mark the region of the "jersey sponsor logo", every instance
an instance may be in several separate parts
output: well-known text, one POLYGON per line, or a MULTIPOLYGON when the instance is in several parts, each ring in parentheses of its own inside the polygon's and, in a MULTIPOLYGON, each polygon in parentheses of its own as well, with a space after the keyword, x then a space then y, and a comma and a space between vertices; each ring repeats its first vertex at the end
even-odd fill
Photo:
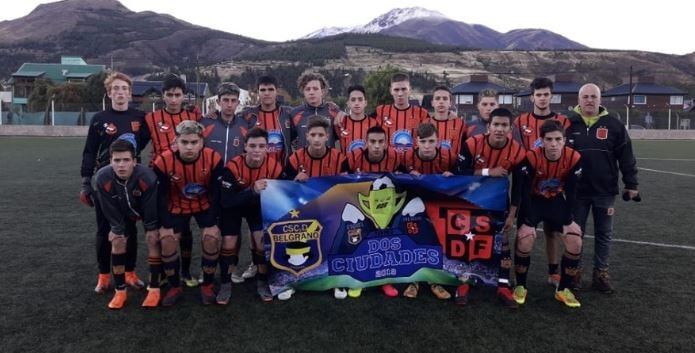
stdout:
POLYGON ((451 140, 446 139, 444 140, 440 140, 439 148, 451 149, 452 145, 451 140))
POLYGON ((102 126, 104 126, 106 134, 110 135, 114 135, 116 134, 118 130, 116 126, 112 123, 106 123, 102 126))
POLYGON ((608 129, 604 127, 601 127, 596 130, 596 138, 602 140, 606 140, 608 137, 608 129))
POLYGON ((366 145, 364 140, 360 139, 356 139, 358 140, 353 140, 348 146, 346 150, 349 152, 355 150, 359 148, 365 148, 366 145))
POLYGON ((532 148, 535 148, 543 146, 542 140, 543 139, 539 138, 535 140, 532 146, 534 147, 532 148))
POLYGON ((170 131, 171 129, 171 127, 167 124, 163 122, 158 122, 158 130, 163 133, 166 133, 170 131))
POLYGON ((134 132, 138 132, 140 130, 141 124, 139 121, 131 121, 131 130, 134 132))
POLYGON ((186 184, 182 190, 182 195, 186 198, 191 200, 199 198, 206 194, 207 190, 206 187, 198 183, 188 183, 190 184, 186 184))
POLYGON ((267 152, 273 152, 280 151, 284 150, 284 137, 279 130, 269 130, 268 133, 267 152))
POLYGON ((392 141, 392 145, 397 149, 411 149, 413 146, 413 140, 410 130, 398 130, 393 134, 392 141))
POLYGON ((557 194, 560 192, 561 184, 560 180, 557 178, 552 178, 544 180, 539 182, 539 189, 540 193, 546 196, 552 196, 557 194))
POLYGON ((389 126, 393 125, 393 123, 390 118, 391 117, 385 116, 383 118, 384 125, 385 124, 389 126))

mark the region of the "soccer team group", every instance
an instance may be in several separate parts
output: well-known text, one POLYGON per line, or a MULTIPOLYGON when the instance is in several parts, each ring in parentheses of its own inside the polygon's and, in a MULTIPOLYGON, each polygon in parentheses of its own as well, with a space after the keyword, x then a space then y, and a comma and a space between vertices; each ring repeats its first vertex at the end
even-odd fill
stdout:
MULTIPOLYGON (((112 107, 93 116, 83 152, 81 201, 96 210, 97 228, 96 245, 99 273, 96 293, 116 288, 108 308, 121 309, 127 301, 127 289, 145 289, 145 285, 134 272, 137 254, 137 220, 143 223, 148 251, 149 278, 143 307, 172 306, 184 296, 183 286, 199 286, 202 304, 229 304, 233 285, 255 276, 257 292, 262 301, 274 300, 268 285, 269 266, 264 254, 260 196, 270 179, 285 179, 303 182, 309 178, 350 173, 397 173, 489 176, 513 179, 499 270, 497 296, 504 307, 515 308, 526 303, 527 277, 537 226, 542 222, 548 263, 548 283, 555 287, 555 298, 568 307, 581 306, 574 293, 582 287, 581 253, 583 233, 590 211, 594 219, 595 246, 591 287, 606 294, 614 291, 608 273, 614 201, 619 192, 619 173, 624 183, 623 198, 638 200, 636 163, 626 128, 602 107, 600 87, 589 83, 580 88, 577 107, 566 116, 550 111, 553 81, 538 77, 531 82, 533 111, 514 117, 510 110, 498 107, 496 91, 482 90, 477 101, 479 117, 469 123, 452 111, 452 91, 443 85, 432 91, 434 112, 409 104, 410 84, 408 75, 400 73, 391 76, 390 89, 394 104, 379 105, 372 115, 365 111, 368 102, 364 87, 358 85, 348 88, 347 111, 324 99, 329 85, 321 73, 304 73, 297 81, 305 101, 295 109, 277 104, 277 79, 265 75, 257 81, 258 104, 237 112, 241 90, 233 83, 221 83, 216 94, 219 108, 202 117, 197 107, 185 105, 186 83, 177 76, 169 75, 161 86, 165 108, 145 114, 130 107, 132 81, 126 74, 114 72, 104 82, 112 107), (193 217, 201 231, 201 278, 193 277, 190 270, 193 238, 190 226, 193 217), (242 219, 249 225, 252 264, 240 275, 239 260, 242 219), (138 163, 140 153, 150 143, 153 156, 149 166, 138 163), (516 224, 515 253, 512 258, 508 233, 516 224), (168 289, 164 295, 159 290, 166 282, 168 289)), ((471 284, 463 282, 453 291, 455 304, 467 305, 471 284)), ((361 288, 335 288, 335 298, 360 297, 361 288)), ((453 295, 440 284, 428 285, 438 299, 450 299, 453 295)), ((417 282, 401 288, 404 297, 415 298, 420 290, 417 282)), ((399 288, 389 284, 379 288, 387 297, 399 296, 399 288)), ((278 294, 280 301, 292 298, 293 288, 278 294)))

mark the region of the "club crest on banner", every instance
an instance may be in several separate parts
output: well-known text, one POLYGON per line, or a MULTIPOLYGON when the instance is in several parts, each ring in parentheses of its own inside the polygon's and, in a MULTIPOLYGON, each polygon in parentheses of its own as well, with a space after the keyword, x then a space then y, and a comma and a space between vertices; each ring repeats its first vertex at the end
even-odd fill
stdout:
POLYGON ((320 245, 321 234, 323 227, 316 218, 306 220, 298 220, 277 222, 270 225, 268 230, 271 246, 270 259, 271 263, 275 268, 286 271, 298 276, 317 267, 321 264, 323 257, 320 245))

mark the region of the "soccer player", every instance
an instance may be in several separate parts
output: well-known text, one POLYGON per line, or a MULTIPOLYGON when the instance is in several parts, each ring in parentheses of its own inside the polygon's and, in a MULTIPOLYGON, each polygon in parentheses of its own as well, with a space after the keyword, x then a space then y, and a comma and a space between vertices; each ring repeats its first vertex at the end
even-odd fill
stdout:
POLYGON ((293 109, 291 113, 292 138, 294 149, 299 149, 307 146, 308 120, 314 116, 320 116, 328 120, 329 130, 327 145, 334 148, 337 137, 333 127, 334 121, 340 121, 344 114, 336 104, 332 102, 325 102, 324 99, 328 89, 328 83, 324 76, 319 73, 308 72, 301 75, 298 80, 298 87, 304 97, 304 102, 299 106, 293 109))
POLYGON ((438 140, 437 145, 438 147, 450 150, 453 156, 459 155, 461 141, 465 141, 465 136, 466 128, 464 120, 450 111, 451 105, 451 90, 445 86, 436 86, 433 92, 433 99, 434 113, 429 122, 435 126, 438 133, 438 140))
POLYGON ((346 154, 354 150, 366 147, 367 131, 372 127, 379 125, 379 121, 375 118, 366 114, 365 109, 368 104, 364 87, 360 85, 354 85, 347 88, 348 96, 348 100, 347 104, 350 115, 345 115, 336 127, 336 132, 339 137, 341 151, 346 154))
MULTIPOLYGON (((610 245, 613 234, 612 226, 613 222, 615 195, 619 193, 618 177, 620 172, 624 185, 623 196, 625 200, 639 200, 636 160, 633 153, 631 141, 625 126, 601 105, 601 91, 595 84, 589 83, 581 87, 578 96, 578 105, 568 117, 571 124, 566 132, 570 146, 580 152, 582 159, 583 176, 579 182, 577 192, 577 200, 574 216, 584 232, 590 210, 593 214, 594 226, 594 251, 592 285, 598 291, 609 294, 615 291, 608 273, 609 263, 610 245)), ((573 285, 577 286, 581 284, 581 271, 580 269, 573 285)))
MULTIPOLYGON (((183 103, 187 90, 186 83, 178 76, 174 74, 170 74, 163 80, 161 92, 165 107, 156 111, 148 113, 145 119, 149 130, 152 136, 152 162, 165 151, 176 149, 175 136, 176 138, 175 128, 181 122, 187 120, 198 121, 202 120, 200 114, 183 109, 183 103)), ((187 286, 194 287, 198 285, 198 281, 190 274, 190 269, 193 239, 191 230, 189 224, 182 229, 180 242, 181 246, 181 267, 182 277, 187 286)))
POLYGON ((238 262, 238 239, 241 234, 241 226, 242 218, 246 219, 251 235, 253 246, 252 262, 258 267, 257 284, 257 292, 262 301, 271 301, 273 297, 269 289, 267 281, 268 268, 263 251, 263 229, 260 204, 260 193, 266 188, 268 179, 283 179, 283 167, 267 150, 268 133, 264 130, 259 128, 252 128, 245 137, 245 154, 237 156, 227 163, 222 175, 222 208, 221 229, 223 236, 220 261, 221 275, 221 283, 217 298, 217 303, 223 305, 228 304, 231 294, 230 273, 234 272, 238 262))
POLYGON ((268 134, 268 153, 277 161, 283 164, 291 151, 290 143, 291 141, 291 108, 287 106, 280 106, 277 101, 278 89, 277 79, 272 76, 261 76, 257 82, 257 93, 259 98, 260 104, 254 107, 249 107, 242 112, 242 116, 249 122, 255 122, 255 126, 265 130, 268 134))
MULTIPOLYGON (((381 126, 371 126, 366 133, 366 144, 365 148, 360 148, 350 151, 347 155, 348 169, 350 173, 393 173, 397 171, 400 165, 400 156, 395 149, 389 147, 386 141, 386 133, 381 126)), ((382 292, 389 297, 394 297, 398 296, 398 290, 391 284, 386 284, 381 286, 382 292)), ((350 288, 346 293, 351 297, 355 298, 361 295, 362 288, 350 288)), ((344 297, 343 290, 337 287, 334 294, 338 299, 344 297)))
POLYGON ((412 150, 415 137, 416 130, 420 123, 425 122, 429 117, 427 110, 421 107, 415 106, 411 106, 409 102, 409 97, 411 89, 409 77, 406 73, 396 73, 391 77, 390 84, 390 92, 393 98, 393 104, 387 105, 379 105, 376 109, 376 117, 383 127, 387 134, 389 145, 394 147, 400 154, 407 150, 412 150))
MULTIPOLYGON (((497 295, 504 305, 510 308, 518 308, 517 304, 513 297, 509 282, 509 276, 511 265, 511 255, 509 247, 508 233, 513 224, 520 201, 520 179, 521 165, 526 153, 523 147, 510 137, 513 114, 505 108, 499 108, 491 111, 488 126, 488 133, 483 135, 478 134, 468 138, 461 147, 461 152, 458 157, 456 169, 456 174, 489 176, 496 177, 507 177, 511 172, 512 178, 511 204, 505 222, 499 273, 497 295)), ((467 305, 470 286, 467 282, 457 287, 456 298, 456 305, 467 305)))
POLYGON ((479 117, 471 122, 467 127, 466 137, 472 137, 481 134, 486 134, 488 131, 488 123, 490 119, 490 115, 492 111, 498 108, 497 93, 494 89, 485 89, 478 93, 478 102, 477 106, 479 117))
POLYGON ((203 282, 200 288, 203 305, 213 304, 216 300, 213 281, 219 255, 220 241, 220 232, 217 225, 219 209, 218 201, 219 179, 222 167, 221 157, 213 149, 203 146, 203 126, 196 121, 184 120, 176 128, 176 151, 169 150, 162 153, 154 162, 154 169, 157 174, 159 182, 158 196, 159 200, 160 240, 163 266, 171 287, 161 302, 163 306, 172 306, 184 295, 180 284, 178 247, 181 232, 193 216, 201 229, 203 282))
MULTIPOLYGON (((115 295, 107 306, 112 309, 122 309, 127 299, 125 267, 127 241, 130 236, 137 234, 136 221, 142 219, 148 240, 158 237, 157 202, 157 179, 152 170, 137 163, 136 156, 136 144, 134 136, 122 135, 123 139, 118 139, 112 143, 109 150, 110 158, 110 164, 102 168, 96 173, 95 180, 98 201, 104 216, 108 221, 110 228, 108 238, 111 243, 111 257, 112 271, 116 287, 115 295)), ((154 274, 159 277, 159 271, 154 274)))
MULTIPOLYGON (((128 104, 131 98, 132 79, 121 72, 113 72, 105 79, 104 84, 107 94, 111 101, 111 105, 107 110, 95 114, 90 123, 84 148, 81 169, 82 184, 80 194, 80 201, 87 206, 95 208, 97 226, 96 239, 96 255, 99 273, 97 284, 94 291, 99 294, 104 293, 110 286, 110 267, 111 247, 108 237, 110 226, 102 211, 101 206, 93 198, 92 177, 95 171, 109 164, 110 158, 108 149, 112 142, 123 134, 130 133, 134 135, 138 147, 135 154, 138 159, 141 151, 146 146, 150 139, 150 135, 145 126, 144 112, 129 108, 128 104)), ((125 267, 126 275, 126 283, 133 288, 143 288, 144 284, 137 276, 134 271, 137 257, 137 243, 136 234, 129 234, 127 243, 125 267)))
MULTIPOLYGON (((417 146, 414 150, 406 151, 401 163, 404 171, 416 176, 427 174, 441 174, 445 176, 449 176, 453 175, 450 171, 452 158, 450 150, 443 148, 437 147, 439 141, 437 128, 433 124, 425 122, 419 125, 417 129, 417 146)), ((442 286, 438 284, 430 284, 430 288, 432 292, 438 299, 447 300, 451 298, 450 293, 442 286)), ((402 294, 409 298, 416 298, 419 291, 419 283, 410 283, 402 294)))
MULTIPOLYGON (((533 79, 530 85, 532 91, 530 99, 533 104, 533 112, 521 114, 514 122, 513 129, 513 135, 516 140, 522 144, 527 151, 531 150, 542 145, 542 139, 540 135, 541 127, 544 121, 551 120, 555 120, 560 122, 564 131, 569 125, 569 120, 563 115, 550 111, 550 104, 552 96, 553 82, 547 78, 542 77, 533 79)), ((559 263, 559 254, 561 251, 560 232, 554 232, 544 223, 543 234, 544 232, 546 243, 546 253, 548 261, 548 283, 556 288, 561 276, 558 271, 559 263)))
POLYGON ((546 120, 540 127, 541 146, 527 151, 523 174, 524 184, 518 222, 518 228, 515 251, 515 262, 516 286, 513 293, 515 301, 519 304, 524 304, 528 293, 526 277, 530 263, 530 255, 536 235, 536 226, 542 221, 550 231, 562 234, 562 238, 565 248, 561 264, 561 277, 555 292, 555 298, 569 307, 580 307, 580 303, 570 289, 571 283, 578 269, 582 246, 582 233, 578 224, 574 222, 572 212, 575 201, 575 188, 581 173, 580 155, 577 151, 565 146, 564 129, 557 120, 546 120))

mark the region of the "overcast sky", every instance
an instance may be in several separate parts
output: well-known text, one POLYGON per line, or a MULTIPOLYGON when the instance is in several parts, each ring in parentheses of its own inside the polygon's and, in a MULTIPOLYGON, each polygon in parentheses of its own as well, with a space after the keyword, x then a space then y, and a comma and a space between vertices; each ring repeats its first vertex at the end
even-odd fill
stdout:
MULTIPOLYGON (((685 54, 695 51, 695 0, 667 0, 643 2, 630 2, 603 0, 551 1, 531 1, 483 0, 461 1, 430 0, 426 1, 397 0, 307 1, 303 0, 281 1, 267 1, 157 0, 121 0, 124 5, 134 11, 152 11, 169 14, 191 23, 263 40, 280 41, 295 39, 323 27, 362 25, 393 8, 419 6, 438 11, 453 19, 472 24, 481 24, 501 32, 522 28, 541 28, 546 29, 593 48, 640 50, 676 54, 685 54)), ((3 1, 0 13, 0 21, 18 18, 27 14, 39 4, 53 1, 24 0, 20 1, 3 1)))

